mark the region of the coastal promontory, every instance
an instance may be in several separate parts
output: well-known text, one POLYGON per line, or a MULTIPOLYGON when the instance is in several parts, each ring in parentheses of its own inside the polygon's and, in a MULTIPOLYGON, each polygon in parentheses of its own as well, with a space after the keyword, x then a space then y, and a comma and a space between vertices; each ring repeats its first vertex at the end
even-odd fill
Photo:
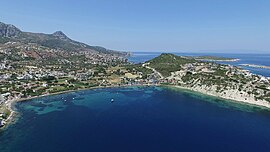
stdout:
POLYGON ((270 107, 270 80, 266 77, 253 74, 248 71, 235 66, 229 65, 220 64, 213 62, 201 61, 195 60, 197 59, 183 57, 172 54, 163 54, 145 63, 145 66, 157 71, 157 75, 158 73, 162 79, 160 79, 160 83, 181 88, 187 89, 205 94, 219 97, 223 98, 247 103, 261 106, 270 107))

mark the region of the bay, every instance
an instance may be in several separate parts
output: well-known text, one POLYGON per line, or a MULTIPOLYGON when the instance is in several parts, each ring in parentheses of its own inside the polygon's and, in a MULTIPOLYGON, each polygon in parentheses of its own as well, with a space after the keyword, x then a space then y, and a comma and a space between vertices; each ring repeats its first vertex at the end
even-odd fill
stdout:
POLYGON ((18 121, 0 134, 0 152, 55 152, 83 151, 108 152, 114 151, 121 152, 132 151, 136 152, 141 151, 153 151, 157 152, 180 151, 218 151, 222 152, 229 151, 233 152, 246 151, 268 151, 270 147, 270 112, 264 109, 256 108, 250 106, 232 103, 215 98, 193 94, 179 90, 171 89, 160 87, 127 87, 123 88, 111 88, 80 91, 63 94, 44 97, 21 102, 15 105, 20 115, 18 121), (111 99, 115 100, 111 104, 111 99))

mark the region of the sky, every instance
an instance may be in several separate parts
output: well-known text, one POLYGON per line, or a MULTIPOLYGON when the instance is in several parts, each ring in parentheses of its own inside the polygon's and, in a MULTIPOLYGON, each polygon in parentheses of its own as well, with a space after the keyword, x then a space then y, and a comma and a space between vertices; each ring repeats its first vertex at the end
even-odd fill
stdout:
POLYGON ((1 0, 0 21, 6 23, 13 24, 24 31, 44 33, 51 33, 60 30, 72 39, 92 45, 103 46, 110 49, 128 51, 196 52, 236 53, 270 53, 270 0, 42 0, 16 0, 8 1, 1 0))

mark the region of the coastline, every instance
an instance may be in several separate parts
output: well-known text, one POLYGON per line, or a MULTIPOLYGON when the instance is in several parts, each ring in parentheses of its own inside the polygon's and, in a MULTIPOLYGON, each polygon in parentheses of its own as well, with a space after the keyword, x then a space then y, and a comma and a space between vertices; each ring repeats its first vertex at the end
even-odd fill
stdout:
POLYGON ((57 92, 43 95, 35 96, 26 98, 22 98, 8 101, 6 101, 7 103, 6 105, 7 107, 10 111, 11 112, 8 118, 6 119, 5 120, 6 123, 5 124, 1 129, 0 127, 0 131, 4 130, 13 122, 15 122, 15 119, 18 114, 18 112, 14 108, 14 104, 19 103, 17 102, 22 102, 37 98, 50 96, 55 95, 63 94, 73 92, 88 90, 98 89, 111 88, 129 87, 134 86, 159 86, 159 84, 137 84, 133 85, 120 85, 102 86, 98 86, 86 88, 73 90, 69 90, 57 92))
POLYGON ((270 109, 270 103, 266 101, 258 100, 259 101, 251 100, 242 100, 239 98, 232 98, 215 94, 210 91, 204 90, 199 90, 195 88, 192 88, 174 85, 153 84, 137 84, 135 85, 120 85, 102 86, 98 86, 87 88, 80 89, 74 90, 70 90, 53 93, 49 94, 31 97, 28 98, 16 99, 8 102, 7 106, 11 112, 9 116, 6 120, 6 124, 1 128, 0 127, 0 131, 6 129, 11 123, 15 123, 15 119, 18 114, 18 112, 14 108, 14 104, 19 103, 17 102, 22 102, 37 98, 55 95, 63 94, 67 93, 80 91, 87 90, 99 89, 110 88, 131 87, 134 86, 140 86, 144 87, 149 86, 158 86, 170 88, 174 88, 183 90, 190 91, 190 93, 200 93, 198 94, 214 97, 223 100, 228 100, 231 102, 248 105, 250 106, 262 108, 266 109, 270 109))

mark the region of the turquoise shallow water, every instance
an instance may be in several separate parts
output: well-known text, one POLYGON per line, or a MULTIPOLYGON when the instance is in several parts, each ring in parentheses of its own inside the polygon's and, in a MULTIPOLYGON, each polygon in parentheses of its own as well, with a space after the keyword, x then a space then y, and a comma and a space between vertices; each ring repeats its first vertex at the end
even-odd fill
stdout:
POLYGON ((3 152, 36 152, 61 151, 65 152, 74 151, 91 151, 98 152, 107 151, 109 152, 114 151, 121 152, 132 151, 136 152, 141 151, 209 151, 269 151, 270 147, 270 112, 265 110, 223 101, 218 99, 160 87, 128 87, 126 88, 112 88, 81 91, 58 95, 48 96, 19 103, 15 106, 21 114, 17 123, 11 126, 5 131, 0 134, 0 151, 3 152), (111 104, 111 98, 115 100, 111 104))

